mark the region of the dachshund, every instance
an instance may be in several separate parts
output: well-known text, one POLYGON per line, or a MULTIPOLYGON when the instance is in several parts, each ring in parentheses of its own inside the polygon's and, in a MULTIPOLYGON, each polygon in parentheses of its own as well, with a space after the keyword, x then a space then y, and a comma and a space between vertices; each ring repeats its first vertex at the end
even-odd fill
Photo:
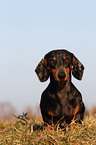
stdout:
POLYGON ((45 125, 50 125, 55 124, 53 125, 59 124, 60 127, 63 128, 67 125, 65 124, 70 125, 74 123, 72 122, 81 123, 82 123, 83 117, 84 119, 85 106, 82 100, 82 96, 81 94, 71 81, 71 77, 72 73, 73 75, 76 79, 81 80, 83 75, 84 70, 84 66, 83 65, 74 55, 74 54, 64 49, 59 49, 61 50, 55 50, 51 51, 45 55, 45 56, 36 67, 35 71, 40 81, 43 82, 47 81, 50 76, 50 82, 48 86, 43 92, 41 96, 40 106, 41 112, 43 119, 45 125))

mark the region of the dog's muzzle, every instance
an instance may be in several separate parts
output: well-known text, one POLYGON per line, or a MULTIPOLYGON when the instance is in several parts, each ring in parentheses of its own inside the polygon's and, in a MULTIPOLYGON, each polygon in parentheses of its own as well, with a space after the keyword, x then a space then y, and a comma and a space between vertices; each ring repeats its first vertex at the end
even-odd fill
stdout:
POLYGON ((63 70, 58 73, 58 77, 61 81, 61 79, 65 79, 66 75, 64 71, 63 70))

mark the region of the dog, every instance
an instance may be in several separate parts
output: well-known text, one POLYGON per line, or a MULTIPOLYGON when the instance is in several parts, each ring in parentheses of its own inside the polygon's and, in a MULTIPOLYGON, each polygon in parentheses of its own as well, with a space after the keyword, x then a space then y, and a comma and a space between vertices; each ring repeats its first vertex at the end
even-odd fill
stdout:
POLYGON ((48 86, 43 92, 41 96, 40 106, 41 112, 43 119, 45 125, 50 125, 55 124, 53 125, 60 124, 58 125, 62 128, 66 126, 66 124, 69 125, 73 123, 71 122, 81 123, 83 119, 85 110, 85 106, 82 100, 82 96, 81 94, 71 81, 71 77, 72 73, 73 75, 76 79, 81 80, 83 75, 84 70, 84 66, 83 65, 74 55, 74 54, 64 49, 59 49, 61 50, 54 50, 46 54, 44 57, 37 66, 35 70, 36 73, 40 81, 43 82, 47 81, 50 76, 50 82, 48 86))

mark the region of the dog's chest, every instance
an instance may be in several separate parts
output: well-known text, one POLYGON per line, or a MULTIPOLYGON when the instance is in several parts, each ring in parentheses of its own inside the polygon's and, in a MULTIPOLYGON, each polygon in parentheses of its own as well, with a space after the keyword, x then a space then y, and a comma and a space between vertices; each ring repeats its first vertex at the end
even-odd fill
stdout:
POLYGON ((53 114, 53 116, 61 116, 65 114, 66 114, 66 112, 68 109, 67 98, 67 94, 61 94, 63 95, 56 93, 58 94, 53 94, 49 97, 48 102, 47 102, 49 107, 48 108, 48 114, 51 113, 49 114, 53 114))
POLYGON ((48 107, 48 112, 52 112, 50 113, 54 115, 52 116, 58 116, 67 115, 71 115, 72 113, 72 108, 75 108, 73 107, 77 105, 76 101, 77 103, 76 97, 75 99, 73 95, 73 97, 69 97, 72 95, 68 92, 59 92, 55 94, 52 94, 49 98, 49 106, 51 107, 48 107))

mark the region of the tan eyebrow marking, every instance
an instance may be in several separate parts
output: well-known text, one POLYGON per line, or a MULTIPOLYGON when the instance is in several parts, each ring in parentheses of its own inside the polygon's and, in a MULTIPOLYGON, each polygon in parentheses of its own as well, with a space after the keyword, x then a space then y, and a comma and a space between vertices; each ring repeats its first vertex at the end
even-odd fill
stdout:
POLYGON ((64 61, 66 58, 64 55, 63 57, 64 61))
POLYGON ((56 57, 53 57, 54 62, 56 59, 56 57))

